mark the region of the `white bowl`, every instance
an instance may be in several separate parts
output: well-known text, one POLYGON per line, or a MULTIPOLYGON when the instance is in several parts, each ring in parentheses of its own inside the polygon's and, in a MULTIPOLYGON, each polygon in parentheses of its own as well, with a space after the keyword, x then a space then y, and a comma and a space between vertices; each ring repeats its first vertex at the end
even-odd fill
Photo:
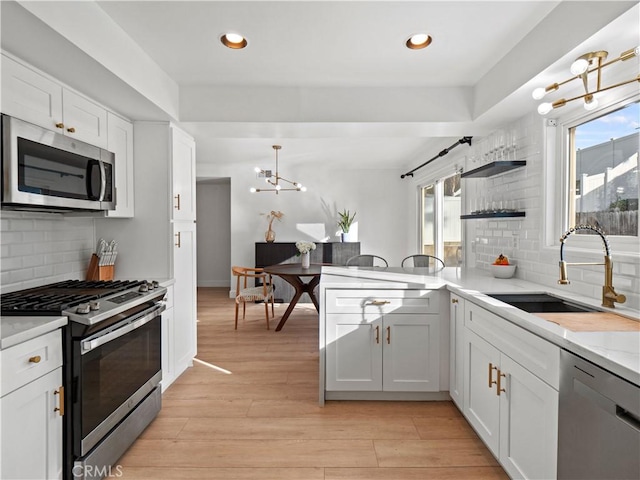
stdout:
POLYGON ((492 275, 496 278, 511 278, 515 273, 516 265, 497 265, 491 264, 490 268, 492 275))

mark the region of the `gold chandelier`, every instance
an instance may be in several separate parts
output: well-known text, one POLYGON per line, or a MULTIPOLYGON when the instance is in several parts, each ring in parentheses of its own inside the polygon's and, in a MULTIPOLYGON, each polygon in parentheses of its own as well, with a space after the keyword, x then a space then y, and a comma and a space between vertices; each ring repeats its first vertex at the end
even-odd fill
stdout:
POLYGON ((259 192, 274 192, 277 194, 282 191, 300 191, 305 192, 306 188, 300 183, 288 180, 279 175, 278 166, 278 152, 282 147, 279 145, 273 145, 272 147, 275 151, 275 176, 271 170, 264 170, 258 167, 255 168, 255 172, 260 175, 264 175, 266 182, 274 188, 258 189, 260 188, 250 188, 250 192, 254 193, 259 192), (283 188, 282 182, 286 183, 288 188, 283 188))
POLYGON ((542 115, 546 115, 554 109, 561 107, 572 101, 579 99, 584 99, 584 108, 589 111, 598 107, 598 101, 593 95, 634 82, 640 82, 640 75, 626 81, 604 87, 601 84, 601 77, 602 69, 619 61, 625 61, 636 56, 640 55, 640 45, 622 53, 616 58, 604 63, 608 55, 608 51, 600 51, 590 52, 580 56, 572 64, 570 70, 574 76, 560 83, 554 83, 546 87, 540 87, 535 89, 532 94, 534 99, 539 100, 549 93, 558 90, 559 87, 576 79, 582 79, 584 87, 586 93, 568 99, 562 98, 553 102, 547 102, 543 103, 538 106, 538 113, 542 115), (588 75, 595 72, 597 75, 597 81, 595 89, 590 90, 588 83, 588 75))

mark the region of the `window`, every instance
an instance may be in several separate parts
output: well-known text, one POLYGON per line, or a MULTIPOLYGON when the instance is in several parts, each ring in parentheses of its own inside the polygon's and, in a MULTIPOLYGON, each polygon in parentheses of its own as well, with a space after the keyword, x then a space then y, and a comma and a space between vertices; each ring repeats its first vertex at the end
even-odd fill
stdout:
POLYGON ((639 201, 638 178, 638 158, 640 115, 639 102, 632 102, 623 107, 569 128, 569 189, 568 218, 570 225, 587 224, 598 226, 609 236, 638 237, 638 205, 639 201))
POLYGON ((421 221, 421 253, 435 256, 442 259, 446 266, 459 266, 461 251, 462 225, 460 218, 461 212, 461 177, 459 173, 421 188, 421 206, 422 210, 421 221))

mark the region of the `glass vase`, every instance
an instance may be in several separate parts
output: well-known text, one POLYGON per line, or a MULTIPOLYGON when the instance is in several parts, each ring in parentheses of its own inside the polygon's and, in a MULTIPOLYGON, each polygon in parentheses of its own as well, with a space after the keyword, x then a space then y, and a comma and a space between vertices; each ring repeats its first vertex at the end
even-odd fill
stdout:
POLYGON ((274 231, 270 229, 265 233, 265 241, 269 243, 271 243, 275 242, 275 231, 274 231))
POLYGON ((301 253, 301 264, 302 268, 309 268, 310 266, 310 254, 308 253, 301 253))

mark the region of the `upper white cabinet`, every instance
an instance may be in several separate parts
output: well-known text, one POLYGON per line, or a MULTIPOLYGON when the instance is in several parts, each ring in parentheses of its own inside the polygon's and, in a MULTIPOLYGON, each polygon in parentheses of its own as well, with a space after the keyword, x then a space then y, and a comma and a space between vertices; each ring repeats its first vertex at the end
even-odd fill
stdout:
POLYGON ((116 210, 107 212, 108 217, 134 217, 134 172, 133 149, 133 125, 127 121, 108 111, 107 118, 108 146, 108 150, 115 154, 116 162, 115 170, 116 180, 116 210))
POLYGON ((19 118, 25 121, 53 130, 62 131, 62 127, 55 126, 62 123, 62 86, 54 81, 2 54, 1 75, 1 87, 2 113, 19 118))
POLYGON ((107 112, 104 107, 66 88, 53 80, 26 66, 19 63, 5 55, 2 55, 2 112, 102 148, 107 148, 107 112))
POLYGON ((171 143, 172 157, 172 171, 173 175, 172 180, 172 220, 183 220, 192 221, 196 219, 195 186, 196 173, 195 170, 195 143, 192 137, 179 129, 172 127, 171 143))
POLYGON ((438 292, 423 290, 351 290, 327 289, 325 302, 326 378, 326 390, 337 392, 438 392, 440 388, 440 317, 438 309, 438 292))
POLYGON ((559 355, 559 348, 467 301, 465 308, 464 355, 464 415, 499 461, 512 479, 556 479, 557 449, 558 402, 556 359, 559 355), (527 368, 535 366, 551 384, 546 382, 527 368))

